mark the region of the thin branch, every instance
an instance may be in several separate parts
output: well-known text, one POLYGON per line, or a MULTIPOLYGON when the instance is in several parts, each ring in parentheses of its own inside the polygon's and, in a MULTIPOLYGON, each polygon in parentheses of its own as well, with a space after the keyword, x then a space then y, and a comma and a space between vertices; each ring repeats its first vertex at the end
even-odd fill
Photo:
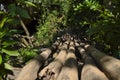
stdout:
POLYGON ((26 34, 28 38, 30 44, 33 48, 32 42, 30 36, 30 34, 24 23, 19 15, 17 15, 18 19, 19 17, 20 23, 26 34))
POLYGON ((17 15, 18 19, 19 17, 20 23, 25 32, 27 36, 30 36, 30 34, 24 23, 19 15, 17 15))

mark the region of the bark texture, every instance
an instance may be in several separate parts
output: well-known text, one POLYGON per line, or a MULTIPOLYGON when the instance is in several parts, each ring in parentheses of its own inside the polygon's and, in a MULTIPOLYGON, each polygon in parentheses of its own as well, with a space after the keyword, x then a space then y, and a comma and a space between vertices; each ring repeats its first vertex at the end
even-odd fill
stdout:
POLYGON ((37 74, 40 68, 48 57, 50 56, 51 53, 52 55, 52 51, 54 51, 57 47, 58 43, 56 43, 50 48, 45 49, 42 53, 39 54, 41 55, 39 55, 35 58, 30 61, 26 66, 24 66, 22 70, 18 76, 16 80, 35 80, 37 78, 37 74))
POLYGON ((79 79, 78 76, 78 70, 76 58, 75 53, 74 43, 72 42, 71 41, 68 54, 66 58, 66 61, 57 79, 58 80, 78 80, 79 79))
POLYGON ((62 67, 65 62, 65 60, 67 53, 68 42, 65 43, 61 46, 61 50, 58 55, 53 62, 52 62, 42 70, 39 74, 39 78, 41 79, 52 80, 56 80, 60 71, 62 67))
POLYGON ((85 49, 90 52, 92 57, 94 58, 97 63, 109 78, 109 79, 114 80, 120 80, 120 60, 117 59, 113 57, 107 55, 102 52, 101 52, 95 48, 89 45, 85 45, 85 49))
POLYGON ((67 34, 57 38, 57 41, 49 48, 41 49, 42 53, 35 58, 30 61, 22 70, 18 76, 16 80, 36 80, 37 77, 37 80, 120 80, 120 60, 117 59, 113 57, 109 56, 88 44, 87 39, 80 39, 73 35, 67 33, 67 34))

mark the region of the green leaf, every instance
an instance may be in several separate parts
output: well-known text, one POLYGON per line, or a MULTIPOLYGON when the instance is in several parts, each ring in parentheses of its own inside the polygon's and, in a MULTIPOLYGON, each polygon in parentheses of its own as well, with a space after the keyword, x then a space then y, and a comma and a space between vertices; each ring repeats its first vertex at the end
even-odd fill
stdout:
POLYGON ((9 55, 10 56, 19 56, 19 54, 18 50, 10 49, 6 48, 2 48, 2 52, 3 52, 9 55))
POLYGON ((4 27, 0 28, 0 39, 6 35, 8 31, 8 27, 4 27))
POLYGON ((9 18, 5 17, 4 17, 0 23, 0 28, 2 28, 7 20, 9 18))
POLYGON ((17 33, 18 34, 22 33, 24 31, 16 29, 13 29, 9 31, 9 34, 12 35, 17 33))
POLYGON ((7 23, 14 25, 20 24, 19 20, 17 19, 9 19, 8 18, 7 23))
POLYGON ((10 13, 11 16, 12 14, 12 17, 16 16, 16 5, 14 4, 10 4, 8 7, 8 9, 10 13))
POLYGON ((24 8, 17 7, 16 11, 18 15, 19 14, 21 17, 30 19, 30 17, 27 11, 28 10, 22 9, 24 8))
POLYGON ((6 13, 4 11, 0 11, 0 14, 4 15, 6 13))
POLYGON ((31 2, 27 1, 24 2, 29 6, 38 7, 36 5, 31 2))
POLYGON ((0 54, 0 65, 2 62, 2 56, 0 54))
POLYGON ((12 40, 5 40, 2 44, 2 45, 7 46, 13 45, 17 43, 16 41, 12 40))
POLYGON ((10 64, 6 63, 4 63, 5 69, 12 70, 12 66, 10 64))

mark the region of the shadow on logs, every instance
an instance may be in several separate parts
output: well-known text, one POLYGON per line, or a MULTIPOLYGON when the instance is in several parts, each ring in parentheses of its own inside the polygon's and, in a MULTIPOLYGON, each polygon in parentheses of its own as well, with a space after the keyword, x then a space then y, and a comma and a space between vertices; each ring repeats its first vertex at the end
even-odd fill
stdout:
POLYGON ((39 76, 40 80, 56 80, 58 76, 58 74, 59 74, 62 67, 65 62, 65 59, 67 54, 67 50, 68 44, 70 42, 65 43, 67 42, 63 43, 64 44, 60 47, 61 49, 59 50, 61 50, 53 62, 50 63, 50 64, 40 71, 39 76))
POLYGON ((117 59, 113 57, 107 55, 101 52, 95 48, 89 45, 85 45, 84 48, 89 52, 90 52, 91 55, 99 66, 103 71, 109 78, 111 80, 120 80, 120 60, 117 59))
POLYGON ((81 76, 81 80, 108 80, 108 79, 103 72, 100 71, 90 56, 87 55, 85 49, 84 49, 79 46, 78 49, 80 53, 81 54, 84 61, 84 65, 82 69, 81 76))
POLYGON ((51 52, 54 52, 59 44, 59 42, 58 44, 57 42, 53 44, 52 47, 46 49, 41 53, 39 54, 41 55, 39 55, 35 58, 30 61, 26 66, 24 66, 22 70, 18 76, 16 80, 35 80, 37 78, 37 74, 40 68, 48 57, 51 56, 49 55, 53 53, 51 52))
POLYGON ((78 80, 78 70, 76 58, 75 53, 75 49, 72 41, 72 44, 70 41, 69 49, 66 59, 65 63, 57 79, 58 80, 78 80))

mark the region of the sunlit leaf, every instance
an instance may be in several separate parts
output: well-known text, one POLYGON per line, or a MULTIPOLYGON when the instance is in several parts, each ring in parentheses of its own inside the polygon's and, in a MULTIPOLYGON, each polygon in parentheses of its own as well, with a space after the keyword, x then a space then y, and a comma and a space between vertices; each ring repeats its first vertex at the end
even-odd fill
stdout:
POLYGON ((2 28, 7 20, 9 18, 5 17, 4 17, 0 23, 0 28, 2 28))
POLYGON ((20 33, 24 32, 21 30, 15 29, 13 29, 9 31, 11 34, 20 33))
POLYGON ((17 42, 13 40, 5 40, 2 44, 2 45, 7 46, 16 44, 17 42))
POLYGON ((27 1, 24 2, 29 6, 38 7, 36 5, 31 2, 27 1))
POLYGON ((2 56, 0 54, 0 65, 2 62, 2 56))
POLYGON ((19 54, 19 52, 17 50, 5 48, 2 48, 2 52, 3 52, 9 55, 10 56, 18 56, 19 54))
POLYGON ((7 28, 4 28, 4 27, 0 29, 0 38, 4 37, 5 36, 7 32, 7 28))
POLYGON ((4 16, 5 12, 4 11, 0 11, 0 14, 3 14, 4 16))
POLYGON ((10 64, 6 63, 4 63, 5 69, 12 70, 12 66, 10 64))

